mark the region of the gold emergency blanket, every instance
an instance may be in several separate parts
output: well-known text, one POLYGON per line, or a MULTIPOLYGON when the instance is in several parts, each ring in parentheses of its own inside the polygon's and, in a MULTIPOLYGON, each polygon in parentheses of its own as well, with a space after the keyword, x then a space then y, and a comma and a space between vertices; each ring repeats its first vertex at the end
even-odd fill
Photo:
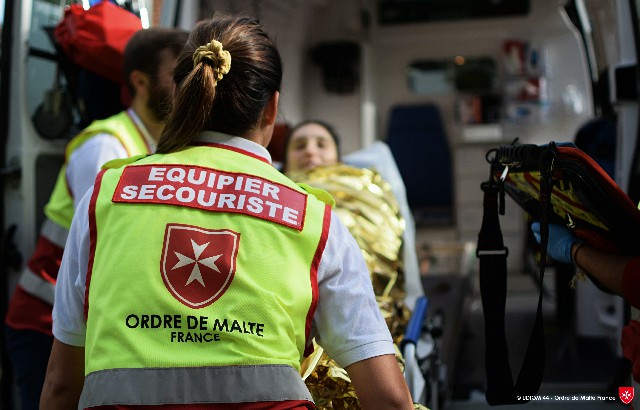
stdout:
MULTIPOLYGON (((308 172, 287 175, 294 181, 325 190, 333 196, 336 202, 335 211, 354 237, 361 249, 370 272, 377 301, 395 342, 399 344, 411 313, 404 303, 404 281, 401 256, 402 238, 405 228, 405 222, 401 215, 398 204, 388 183, 375 170, 355 168, 342 164, 318 167, 308 172)), ((314 398, 318 409, 356 409, 360 408, 354 391, 346 371, 325 354, 320 346, 316 345, 315 352, 302 363, 301 373, 314 398)), ((401 354, 397 351, 396 356, 400 366, 405 366, 401 354)))

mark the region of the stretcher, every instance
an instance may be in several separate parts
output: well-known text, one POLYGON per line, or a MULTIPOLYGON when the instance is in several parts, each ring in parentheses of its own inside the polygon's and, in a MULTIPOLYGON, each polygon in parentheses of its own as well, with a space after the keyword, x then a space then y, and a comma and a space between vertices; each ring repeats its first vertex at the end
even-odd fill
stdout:
MULTIPOLYGON (((563 224, 572 229, 575 235, 606 251, 633 255, 640 253, 640 211, 624 192, 594 160, 571 143, 551 143, 544 145, 517 145, 503 146, 489 151, 487 157, 490 167, 489 179, 481 185, 484 195, 484 210, 482 226, 478 238, 477 255, 480 261, 480 288, 485 320, 485 355, 487 383, 486 397, 488 404, 495 405, 528 403, 522 397, 535 397, 542 382, 546 354, 542 318, 542 297, 549 223, 563 224), (518 378, 514 380, 509 360, 507 343, 505 335, 506 263, 508 249, 503 242, 498 216, 505 213, 505 194, 510 197, 535 220, 541 221, 540 257, 538 283, 540 291, 536 317, 518 378)), ((598 287, 598 282, 591 278, 598 287)))
POLYGON ((415 308, 406 330, 405 336, 400 347, 405 361, 405 379, 410 389, 414 402, 422 404, 433 410, 442 409, 446 400, 446 385, 447 367, 441 356, 444 319, 444 312, 430 310, 430 299, 426 296, 421 296, 416 302, 415 308))

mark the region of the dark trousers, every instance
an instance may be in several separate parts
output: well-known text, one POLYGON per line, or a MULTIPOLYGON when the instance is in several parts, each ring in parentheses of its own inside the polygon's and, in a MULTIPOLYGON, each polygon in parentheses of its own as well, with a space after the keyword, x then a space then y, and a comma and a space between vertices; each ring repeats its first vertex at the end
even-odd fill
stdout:
POLYGON ((44 382, 47 367, 53 341, 53 337, 42 333, 31 330, 18 330, 5 326, 5 346, 13 369, 14 379, 18 387, 20 407, 21 410, 38 410, 40 397, 44 382))

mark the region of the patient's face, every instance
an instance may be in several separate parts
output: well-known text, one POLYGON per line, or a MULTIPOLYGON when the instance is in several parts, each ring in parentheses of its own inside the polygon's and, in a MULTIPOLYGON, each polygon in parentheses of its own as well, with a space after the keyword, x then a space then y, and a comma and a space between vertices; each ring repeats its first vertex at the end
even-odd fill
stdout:
POLYGON ((328 131, 322 125, 312 123, 303 126, 296 130, 290 139, 287 149, 287 161, 286 168, 287 172, 306 171, 321 165, 330 165, 338 163, 338 152, 336 144, 328 131))

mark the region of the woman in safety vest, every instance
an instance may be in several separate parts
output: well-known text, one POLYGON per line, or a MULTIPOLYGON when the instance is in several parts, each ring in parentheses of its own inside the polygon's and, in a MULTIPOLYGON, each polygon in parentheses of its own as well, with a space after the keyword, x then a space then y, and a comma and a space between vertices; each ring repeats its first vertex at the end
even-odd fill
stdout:
POLYGON ((276 118, 282 71, 279 53, 259 24, 253 19, 217 16, 196 25, 175 68, 175 105, 154 155, 114 161, 97 177, 94 188, 83 197, 73 220, 57 284, 53 318, 54 343, 40 409, 119 409, 138 408, 187 409, 314 409, 313 401, 299 374, 301 360, 312 351, 312 337, 349 373, 363 409, 413 409, 411 398, 394 355, 392 339, 377 306, 363 255, 352 236, 331 210, 333 199, 324 191, 298 186, 272 166, 268 146, 276 118))

